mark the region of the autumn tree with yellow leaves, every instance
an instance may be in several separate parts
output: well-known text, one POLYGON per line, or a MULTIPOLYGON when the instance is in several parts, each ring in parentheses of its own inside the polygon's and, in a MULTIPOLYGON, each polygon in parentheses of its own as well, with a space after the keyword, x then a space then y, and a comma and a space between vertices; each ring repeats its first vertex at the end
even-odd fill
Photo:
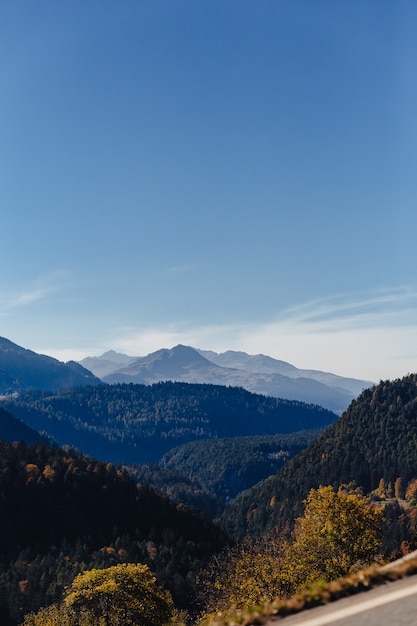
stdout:
POLYGON ((370 500, 359 492, 342 487, 336 492, 332 486, 320 487, 310 491, 306 501, 304 515, 295 522, 294 540, 289 549, 289 566, 296 587, 322 579, 328 581, 336 579, 371 563, 377 559, 381 548, 381 542, 383 515, 381 508, 371 504, 370 500))
POLYGON ((207 615, 230 611, 231 609, 252 607, 290 596, 307 584, 323 580, 328 581, 333 580, 371 563, 377 559, 380 552, 383 517, 381 509, 372 505, 370 500, 357 491, 342 487, 336 492, 332 486, 321 487, 310 491, 305 503, 304 515, 296 521, 293 536, 290 541, 278 536, 270 537, 261 544, 244 544, 225 551, 213 561, 201 582, 207 615))
POLYGON ((180 623, 170 594, 157 585, 155 578, 147 566, 142 564, 120 564, 106 569, 92 569, 76 576, 71 586, 66 592, 63 602, 59 605, 55 605, 26 616, 23 626, 166 626, 180 623))
POLYGON ((286 595, 287 591, 285 577, 283 573, 285 566, 285 544, 277 537, 266 542, 246 542, 224 550, 221 554, 213 557, 209 566, 201 576, 199 580, 200 595, 199 600, 205 608, 205 615, 214 614, 220 612, 227 612, 232 608, 244 606, 253 606, 268 602, 277 595, 286 595))

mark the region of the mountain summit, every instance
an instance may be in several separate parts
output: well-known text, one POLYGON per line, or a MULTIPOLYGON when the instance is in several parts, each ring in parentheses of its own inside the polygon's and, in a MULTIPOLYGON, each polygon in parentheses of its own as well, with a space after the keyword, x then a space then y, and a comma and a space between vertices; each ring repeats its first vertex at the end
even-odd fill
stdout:
POLYGON ((206 380, 211 377, 221 376, 222 368, 212 363, 194 349, 180 344, 171 349, 162 349, 150 354, 146 357, 139 358, 128 365, 119 369, 112 374, 104 377, 103 381, 109 383, 132 382, 146 384, 170 380, 172 381, 200 383, 214 382, 214 380, 206 380))
MULTIPOLYGON (((243 352, 230 351, 220 354, 209 351, 204 351, 182 345, 168 349, 161 349, 146 356, 135 359, 122 367, 115 360, 113 371, 101 377, 105 383, 131 383, 151 384, 163 381, 170 381, 243 387, 249 391, 269 396, 294 400, 320 405, 339 414, 345 410, 352 400, 365 388, 370 386, 372 382, 341 377, 334 374, 312 370, 301 370, 290 364, 264 355, 251 356, 243 352)), ((108 353, 97 358, 97 363, 103 358, 108 365, 108 353)), ((92 367, 97 364, 88 361, 93 372, 99 375, 99 370, 92 367)), ((86 358, 81 364, 87 364, 86 358)))
POLYGON ((126 367, 135 361, 139 357, 131 357, 117 352, 113 350, 109 350, 100 356, 96 357, 87 357, 80 361, 80 364, 99 378, 101 378, 114 372, 115 369, 126 367))

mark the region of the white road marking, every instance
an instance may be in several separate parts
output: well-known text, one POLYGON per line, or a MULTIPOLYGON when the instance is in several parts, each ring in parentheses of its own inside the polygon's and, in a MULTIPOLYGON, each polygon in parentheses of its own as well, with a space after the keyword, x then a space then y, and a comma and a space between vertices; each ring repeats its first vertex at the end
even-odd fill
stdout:
POLYGON ((394 601, 399 600, 412 594, 417 592, 417 582, 414 585, 401 589, 395 591, 387 592, 384 596, 376 598, 368 599, 345 608, 336 610, 330 614, 308 620, 301 622, 302 626, 323 626, 326 624, 335 623, 337 619, 342 619, 348 617, 364 612, 373 608, 387 604, 394 601))

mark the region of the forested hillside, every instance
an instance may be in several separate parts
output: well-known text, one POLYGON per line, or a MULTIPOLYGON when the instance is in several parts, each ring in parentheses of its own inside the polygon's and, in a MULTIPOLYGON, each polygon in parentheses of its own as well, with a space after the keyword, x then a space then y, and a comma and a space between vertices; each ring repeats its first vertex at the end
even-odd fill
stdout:
POLYGON ((195 589, 195 577, 210 555, 225 546, 226 538, 223 532, 196 513, 174 504, 147 487, 137 487, 125 472, 74 452, 57 448, 49 449, 40 443, 28 447, 22 443, 8 444, 0 441, 0 622, 3 626, 20 623, 23 614, 59 599, 63 590, 81 570, 92 567, 105 567, 121 562, 145 562, 156 575, 159 583, 170 589, 178 605, 192 608, 195 589))
MULTIPOLYGON (((331 569, 319 570, 316 565, 330 539, 314 553, 307 509, 306 526, 295 526, 295 540, 287 541, 295 517, 302 516, 305 498, 328 519, 327 501, 333 502, 335 512, 355 501, 365 517, 369 514, 376 523, 370 542, 366 540, 359 561, 369 562, 380 544, 385 557, 417 544, 417 374, 398 380, 384 383, 364 391, 345 413, 318 435, 317 431, 233 438, 215 437, 222 432, 279 428, 335 416, 320 408, 258 396, 240 389, 166 382, 148 387, 140 385, 101 386, 49 393, 34 392, 15 399, 13 406, 40 425, 69 426, 76 432, 89 432, 93 442, 97 434, 111 447, 113 438, 122 447, 124 431, 132 443, 144 437, 145 445, 167 438, 168 448, 160 466, 144 465, 133 471, 134 481, 125 471, 77 453, 73 449, 0 442, 0 624, 15 626, 25 613, 59 600, 64 589, 80 571, 128 562, 148 564, 160 583, 171 591, 177 606, 197 610, 201 601, 207 609, 222 584, 226 601, 230 586, 227 564, 230 560, 235 582, 246 583, 241 602, 249 602, 249 592, 264 593, 248 583, 256 562, 259 572, 271 563, 270 593, 288 594, 307 581, 335 575, 331 569), (224 531, 184 505, 174 503, 141 482, 146 480, 174 495, 187 495, 183 500, 216 514, 225 502, 252 481, 284 463, 277 473, 244 492, 228 505, 221 518, 231 537, 261 539, 249 547, 236 546, 237 552, 220 552, 230 542, 224 531), (214 553, 217 565, 209 602, 196 581, 214 553), (172 448, 172 440, 193 435, 197 440, 172 448), (381 523, 383 536, 381 545, 378 536, 381 523), (293 572, 294 563, 298 568, 296 581, 293 572), (359 486, 369 499, 354 489, 359 486), (310 557, 310 566, 301 555, 310 557)), ((337 515, 333 524, 350 542, 345 551, 357 543, 353 520, 347 524, 337 515)), ((342 571, 355 566, 356 556, 342 571)))
POLYGON ((213 518, 218 517, 224 509, 225 504, 241 491, 250 487, 274 473, 286 462, 315 439, 322 430, 314 429, 285 435, 277 435, 213 439, 190 442, 171 450, 164 456, 159 464, 144 464, 127 467, 129 473, 137 482, 148 484, 175 501, 200 509, 213 518))
POLYGON ((336 489, 339 485, 353 482, 368 494, 385 484, 385 493, 403 497, 406 490, 417 476, 417 375, 413 374, 398 380, 381 382, 378 386, 365 390, 350 406, 347 411, 314 442, 282 468, 278 473, 240 496, 226 510, 223 520, 227 528, 236 535, 243 536, 247 533, 260 536, 277 526, 282 528, 302 512, 302 503, 311 488, 332 484, 336 489))
POLYGON ((257 395, 241 389, 218 386, 166 382, 149 386, 129 384, 91 386, 53 392, 34 391, 5 399, 3 405, 28 425, 37 430, 47 432, 60 445, 73 445, 85 453, 109 461, 128 464, 158 461, 170 449, 188 441, 224 437, 286 433, 325 426, 333 422, 337 416, 333 413, 318 406, 257 395))
POLYGON ((17 441, 22 440, 28 443, 33 443, 37 441, 42 441, 45 443, 49 443, 49 439, 28 426, 9 412, 0 407, 0 439, 7 441, 17 441))
POLYGON ((274 473, 287 462, 316 439, 320 432, 319 430, 308 430, 284 435, 280 434, 267 436, 239 437, 190 442, 170 451, 162 458, 161 465, 167 470, 174 470, 181 473, 190 478, 196 479, 225 503, 234 498, 242 491, 263 480, 274 473))
POLYGON ((140 464, 142 465, 124 466, 135 482, 139 484, 146 484, 169 498, 174 502, 185 505, 189 507, 197 509, 212 519, 218 518, 224 510, 224 503, 215 493, 200 480, 194 476, 188 475, 174 469, 167 468, 159 464, 140 464))

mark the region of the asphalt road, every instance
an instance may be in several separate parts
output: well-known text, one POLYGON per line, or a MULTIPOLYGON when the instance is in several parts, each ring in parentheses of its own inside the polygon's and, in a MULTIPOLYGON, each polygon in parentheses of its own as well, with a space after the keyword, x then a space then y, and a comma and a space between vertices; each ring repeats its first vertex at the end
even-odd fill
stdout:
POLYGON ((296 615, 269 622, 267 626, 324 626, 328 625, 347 626, 417 626, 417 574, 395 582, 391 582, 362 593, 342 599, 324 606, 304 611, 296 615))

